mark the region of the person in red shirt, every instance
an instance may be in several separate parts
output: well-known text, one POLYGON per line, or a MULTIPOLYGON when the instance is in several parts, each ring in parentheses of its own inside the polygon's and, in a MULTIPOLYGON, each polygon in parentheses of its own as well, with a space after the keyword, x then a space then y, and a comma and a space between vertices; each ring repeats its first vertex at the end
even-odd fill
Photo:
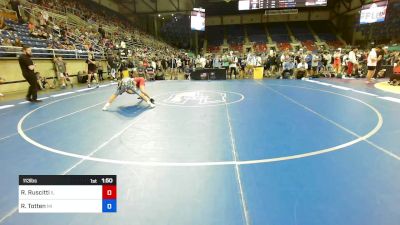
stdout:
POLYGON ((341 70, 341 55, 340 50, 339 50, 335 52, 333 58, 334 56, 334 60, 333 67, 336 74, 340 74, 339 73, 341 70))
POLYGON ((395 63, 394 64, 393 73, 390 77, 389 85, 390 84, 395 86, 399 86, 400 84, 400 59, 397 59, 395 63))
POLYGON ((122 74, 123 78, 119 83, 116 92, 112 94, 107 103, 103 106, 103 111, 107 111, 110 106, 116 98, 126 92, 126 93, 131 94, 135 94, 139 95, 139 99, 142 99, 148 103, 151 108, 155 107, 154 103, 154 99, 149 96, 145 89, 145 79, 142 77, 137 77, 133 78, 129 77, 129 73, 127 67, 123 65, 122 74))

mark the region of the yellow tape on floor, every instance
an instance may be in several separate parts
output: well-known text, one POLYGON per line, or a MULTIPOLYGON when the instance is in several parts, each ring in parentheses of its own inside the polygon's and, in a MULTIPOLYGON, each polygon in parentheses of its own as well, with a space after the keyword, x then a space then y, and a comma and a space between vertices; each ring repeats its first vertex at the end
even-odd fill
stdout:
POLYGON ((400 94, 400 86, 393 86, 387 83, 389 82, 386 81, 384 82, 377 83, 376 82, 375 87, 384 91, 390 92, 393 93, 400 94))

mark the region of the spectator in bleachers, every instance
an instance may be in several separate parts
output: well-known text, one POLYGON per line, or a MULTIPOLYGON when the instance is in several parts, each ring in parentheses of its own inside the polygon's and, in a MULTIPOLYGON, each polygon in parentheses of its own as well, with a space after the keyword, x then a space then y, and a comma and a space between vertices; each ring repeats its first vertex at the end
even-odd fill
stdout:
POLYGON ((49 21, 49 16, 47 12, 45 11, 41 11, 40 15, 39 16, 39 22, 40 26, 47 26, 49 21))
POLYGON ((98 31, 101 36, 101 38, 105 38, 105 34, 106 36, 105 31, 102 26, 103 25, 99 25, 98 31))
MULTIPOLYGON (((8 52, 16 52, 16 49, 12 48, 3 47, 1 50, 5 52, 3 55, 3 56, 8 57, 13 57, 16 55, 8 52)), ((9 38, 5 38, 1 43, 1 46, 11 46, 9 47, 13 46, 13 45, 10 39, 9 38)))
POLYGON ((28 24, 28 28, 29 32, 31 32, 36 29, 36 22, 34 18, 32 17, 30 17, 29 20, 28 24))
MULTIPOLYGON (((157 65, 156 60, 155 58, 152 58, 150 64, 150 65, 155 71, 157 69, 157 65)), ((179 61, 180 64, 176 63, 178 64, 176 65, 180 65, 181 67, 182 63, 179 58, 180 63, 179 61)), ((178 66, 178 70, 179 69, 181 68, 178 66)))
POLYGON ((10 39, 8 38, 4 38, 1 45, 4 46, 13 46, 13 45, 10 39))
POLYGON ((18 0, 10 0, 9 4, 11 5, 12 11, 13 9, 16 13, 18 18, 18 22, 21 23, 22 23, 22 18, 19 11, 20 1, 18 0))
MULTIPOLYGON (((2 15, 0 15, 0 30, 5 30, 9 29, 9 28, 5 22, 4 16, 2 15)), ((1 9, 0 12, 1 14, 1 9)))
POLYGON ((23 44, 19 38, 16 38, 14 43, 13 46, 16 47, 22 47, 23 45, 23 44))
POLYGON ((65 43, 65 49, 72 50, 76 50, 76 46, 71 42, 68 40, 66 40, 65 43))

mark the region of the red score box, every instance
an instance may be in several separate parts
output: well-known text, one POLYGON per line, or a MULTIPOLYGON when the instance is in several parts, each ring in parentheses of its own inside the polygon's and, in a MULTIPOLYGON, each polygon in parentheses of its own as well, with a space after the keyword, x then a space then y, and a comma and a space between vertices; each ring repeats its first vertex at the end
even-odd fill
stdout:
POLYGON ((117 194, 116 185, 103 185, 102 188, 102 198, 105 199, 115 199, 117 198, 117 194))

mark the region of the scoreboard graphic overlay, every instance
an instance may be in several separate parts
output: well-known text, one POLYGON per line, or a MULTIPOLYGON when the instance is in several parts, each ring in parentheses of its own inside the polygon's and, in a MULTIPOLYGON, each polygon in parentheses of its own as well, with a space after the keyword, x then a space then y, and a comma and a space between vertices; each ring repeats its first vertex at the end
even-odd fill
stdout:
POLYGON ((250 10, 265 9, 286 8, 308 7, 312 7, 327 6, 327 0, 239 0, 238 5, 239 10, 250 10))
POLYGON ((19 213, 113 213, 117 212, 117 179, 116 175, 19 175, 19 213))

